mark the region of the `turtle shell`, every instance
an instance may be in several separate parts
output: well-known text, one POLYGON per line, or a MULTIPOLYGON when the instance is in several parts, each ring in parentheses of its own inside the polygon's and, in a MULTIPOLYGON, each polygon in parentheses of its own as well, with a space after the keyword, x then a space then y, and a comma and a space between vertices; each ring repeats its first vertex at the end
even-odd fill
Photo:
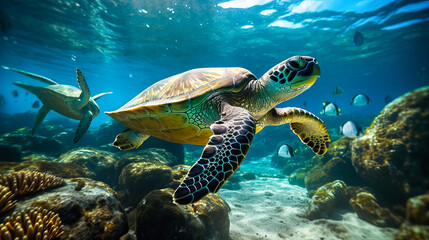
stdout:
POLYGON ((225 91, 234 91, 241 90, 242 86, 242 82, 251 76, 251 79, 257 79, 251 72, 243 68, 201 68, 199 69, 195 69, 179 74, 170 77, 160 81, 152 85, 138 95, 122 107, 119 110, 124 110, 138 107, 165 104, 170 104, 181 101, 186 99, 193 98, 221 89, 225 91))
MULTIPOLYGON (((189 124, 194 116, 190 110, 199 105, 210 95, 215 92, 237 92, 247 85, 249 81, 256 78, 251 72, 243 68, 202 68, 192 70, 167 78, 156 83, 149 87, 119 109, 115 111, 105 113, 131 129, 174 142, 182 142, 183 138, 188 139, 191 144, 194 140, 190 140, 200 134, 202 129, 208 130, 206 135, 210 133, 209 126, 194 124, 189 124)), ((206 141, 207 136, 204 136, 202 141, 206 141)))
POLYGON ((153 84, 119 109, 113 112, 109 112, 108 115, 123 112, 143 111, 146 110, 152 115, 156 115, 163 114, 167 112, 183 112, 197 105, 207 95, 216 91, 230 91, 235 92, 239 91, 246 85, 249 80, 257 78, 251 72, 243 68, 202 68, 191 70, 165 79, 153 84))

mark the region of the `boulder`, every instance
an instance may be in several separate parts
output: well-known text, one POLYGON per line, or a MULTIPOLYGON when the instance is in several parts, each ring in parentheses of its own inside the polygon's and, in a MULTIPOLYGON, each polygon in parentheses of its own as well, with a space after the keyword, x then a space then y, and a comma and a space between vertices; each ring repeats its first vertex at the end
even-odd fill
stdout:
POLYGON ((423 240, 429 239, 429 193, 425 193, 427 194, 417 196, 412 198, 408 199, 406 209, 406 221, 402 224, 399 232, 395 236, 395 240, 406 240, 410 239, 423 240))
POLYGON ((361 188, 349 191, 354 193, 348 193, 352 196, 349 201, 353 211, 357 213, 358 217, 377 226, 382 227, 393 227, 398 228, 402 222, 404 218, 395 214, 387 208, 380 206, 373 194, 366 190, 361 188))
POLYGON ((54 161, 61 163, 69 163, 82 166, 92 173, 94 177, 94 180, 98 180, 106 183, 112 186, 116 185, 117 181, 117 176, 115 170, 116 156, 109 152, 87 147, 83 147, 70 150, 70 151, 63 154, 57 159, 54 161))
POLYGON ((144 197, 138 206, 136 216, 136 231, 137 239, 151 240, 152 239, 184 239, 188 240, 207 239, 229 239, 229 227, 230 223, 228 214, 229 208, 226 202, 221 199, 218 194, 211 194, 194 204, 186 205, 176 205, 172 200, 173 189, 168 188, 152 191, 144 197))
POLYGON ((106 239, 116 240, 129 231, 125 214, 118 200, 114 191, 104 183, 95 181, 87 178, 75 178, 66 180, 66 184, 61 187, 44 191, 38 194, 31 195, 22 200, 18 201, 14 211, 18 212, 29 207, 41 207, 54 212, 58 214, 64 226, 64 233, 59 239, 77 239, 81 240, 106 239), (85 182, 84 187, 77 191, 75 186, 81 181, 85 182))
POLYGON ((429 154, 429 127, 429 87, 424 87, 408 93, 398 98, 386 106, 376 118, 367 130, 365 135, 353 141, 352 146, 352 163, 357 172, 366 182, 371 187, 388 198, 399 203, 404 203, 409 197, 425 193, 429 190, 429 163, 426 159, 429 154))
POLYGON ((346 195, 345 193, 347 186, 342 180, 337 180, 326 184, 320 187, 316 190, 309 203, 309 206, 306 212, 307 217, 311 220, 322 218, 326 218, 330 217, 335 209, 344 204, 344 199, 346 195))
POLYGON ((119 188, 119 196, 123 204, 128 207, 136 207, 143 197, 151 191, 156 189, 169 188, 167 187, 176 188, 180 183, 180 179, 183 178, 187 171, 184 167, 179 166, 174 169, 168 166, 164 165, 147 162, 137 162, 128 164, 122 171, 120 175, 118 184, 119 188))

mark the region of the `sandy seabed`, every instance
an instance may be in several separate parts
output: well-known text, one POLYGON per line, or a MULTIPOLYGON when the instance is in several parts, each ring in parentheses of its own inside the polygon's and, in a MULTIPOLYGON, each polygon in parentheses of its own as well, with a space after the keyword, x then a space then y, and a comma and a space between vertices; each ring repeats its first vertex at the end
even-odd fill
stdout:
POLYGON ((379 240, 388 239, 392 239, 396 230, 391 228, 381 228, 371 224, 358 218, 356 214, 348 211, 340 211, 331 219, 322 219, 311 221, 305 217, 305 212, 307 208, 309 199, 306 189, 298 186, 290 185, 287 178, 265 177, 258 177, 254 180, 240 182, 241 189, 237 190, 221 189, 218 194, 229 204, 231 209, 229 217, 230 219, 230 233, 231 239, 236 240, 270 239, 309 239, 313 240, 360 239, 375 239, 379 240))

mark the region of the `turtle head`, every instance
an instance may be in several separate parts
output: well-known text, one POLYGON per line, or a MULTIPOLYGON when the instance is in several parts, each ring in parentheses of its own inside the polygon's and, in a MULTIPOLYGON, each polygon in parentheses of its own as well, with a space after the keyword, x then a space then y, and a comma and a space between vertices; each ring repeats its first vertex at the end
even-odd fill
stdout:
POLYGON ((92 99, 90 99, 87 105, 87 106, 93 115, 93 117, 96 117, 100 112, 100 110, 98 104, 92 99))
POLYGON ((270 94, 280 97, 279 101, 282 102, 294 97, 303 92, 313 85, 321 73, 319 65, 315 58, 306 56, 294 56, 278 64, 265 73, 261 79, 267 87, 270 94))

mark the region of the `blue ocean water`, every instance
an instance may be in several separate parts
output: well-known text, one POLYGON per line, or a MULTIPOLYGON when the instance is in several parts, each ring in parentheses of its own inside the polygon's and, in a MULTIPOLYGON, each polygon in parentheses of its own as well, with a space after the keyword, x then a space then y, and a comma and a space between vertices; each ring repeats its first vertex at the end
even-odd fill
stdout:
MULTIPOLYGON (((59 214, 65 225, 62 239, 143 239, 241 239, 391 239, 399 232, 420 231, 427 236, 427 221, 422 210, 428 208, 429 173, 427 144, 428 88, 411 94, 376 121, 373 128, 361 138, 345 137, 338 134, 338 127, 350 119, 367 128, 384 107, 394 99, 418 88, 429 85, 429 1, 371 0, 209 0, 205 1, 141 0, 0 0, 0 66, 8 66, 48 77, 62 84, 77 86, 76 67, 83 71, 92 96, 104 92, 114 92, 97 101, 101 112, 92 122, 89 130, 77 144, 72 143, 78 122, 51 111, 35 136, 30 135, 32 125, 41 106, 34 95, 12 84, 17 81, 40 86, 45 84, 0 67, 0 191, 0 229, 3 237, 2 221, 13 212, 23 210, 27 201, 33 206, 42 206, 59 214), (244 159, 223 139, 214 147, 199 146, 170 143, 151 137, 138 148, 128 151, 120 151, 111 143, 125 127, 115 123, 103 112, 116 110, 151 85, 165 78, 194 68, 215 67, 244 67, 259 77, 277 64, 294 55, 314 56, 321 67, 321 76, 309 90, 280 105, 304 108, 321 118, 327 126, 331 137, 330 148, 324 156, 318 156, 291 131, 289 125, 267 127, 255 137, 245 160, 228 180, 235 159, 244 159), (9 195, 17 198, 17 205, 5 210, 6 183, 5 178, 17 174, 26 175, 19 170, 36 170, 63 177, 66 182, 65 186, 27 196, 9 195), (321 115, 324 102, 335 102, 342 116, 321 115), (349 101, 357 94, 364 94, 370 98, 369 105, 353 106, 349 101), (190 195, 180 198, 187 191, 202 199, 198 203, 182 206, 173 203, 189 203, 190 195), (279 156, 278 149, 286 143, 295 156, 279 156), (186 175, 187 170, 200 158, 200 162, 186 175), (335 88, 343 90, 344 94, 333 94, 335 88), (220 190, 218 194, 203 194, 220 190)), ((306 143, 319 145, 326 142, 317 138, 306 143)), ((301 130, 300 137, 308 133, 314 124, 301 130)), ((247 147, 242 135, 241 151, 247 147)), ((14 184, 28 181, 8 181, 14 184)))
MULTIPOLYGON (((319 115, 323 102, 334 101, 342 110, 342 114, 376 115, 386 104, 384 100, 387 95, 393 98, 429 83, 429 63, 427 59, 429 36, 429 1, 403 1, 385 0, 339 1, 335 0, 323 1, 296 0, 284 1, 263 0, 203 1, 112 1, 108 0, 92 1, 44 1, 4 0, 0 3, 0 64, 21 69, 51 78, 61 83, 77 86, 75 68, 82 69, 92 93, 114 91, 113 95, 106 96, 98 101, 102 112, 117 109, 147 87, 159 80, 190 69, 204 67, 245 67, 259 77, 276 64, 294 55, 308 55, 317 58, 322 70, 322 76, 308 91, 281 105, 302 107, 319 115), (356 93, 366 93, 372 102, 363 108, 350 106, 349 101, 356 93), (364 41, 360 47, 353 44, 353 38, 356 31, 363 33, 364 41), (337 85, 344 89, 344 96, 334 96, 332 92, 337 85)), ((34 84, 38 82, 12 72, 0 70, 0 94, 4 96, 6 104, 0 107, 0 111, 6 113, 17 113, 38 110, 30 107, 37 97, 31 95, 25 96, 24 91, 12 85, 13 80, 34 84), (16 98, 11 94, 16 89, 20 95, 16 98)), ((101 113, 93 122, 93 127, 111 119, 101 113)), ((50 112, 48 117, 61 117, 57 114, 50 112)))

